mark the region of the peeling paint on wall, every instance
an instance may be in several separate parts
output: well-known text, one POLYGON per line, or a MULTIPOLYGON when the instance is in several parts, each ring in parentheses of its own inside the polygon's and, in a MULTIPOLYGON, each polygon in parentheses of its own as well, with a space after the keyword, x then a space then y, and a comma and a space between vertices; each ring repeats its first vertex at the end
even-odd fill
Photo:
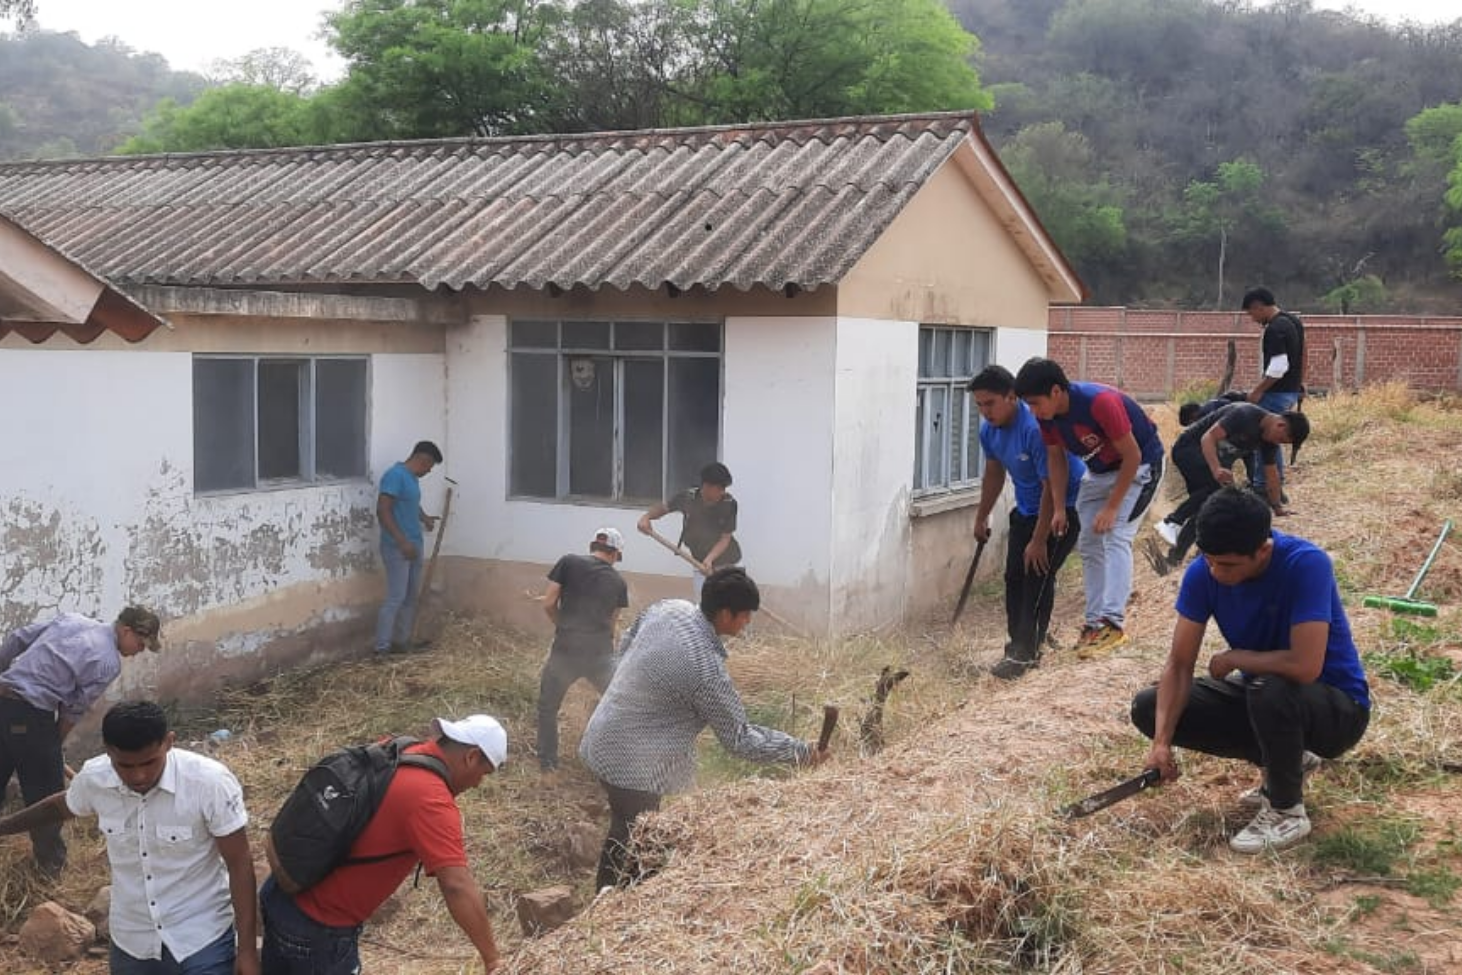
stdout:
POLYGON ((95 520, 74 511, 25 496, 11 496, 0 507, 0 554, 4 560, 0 583, 0 622, 6 631, 60 611, 73 611, 96 615, 101 614, 103 563, 107 548, 95 520))

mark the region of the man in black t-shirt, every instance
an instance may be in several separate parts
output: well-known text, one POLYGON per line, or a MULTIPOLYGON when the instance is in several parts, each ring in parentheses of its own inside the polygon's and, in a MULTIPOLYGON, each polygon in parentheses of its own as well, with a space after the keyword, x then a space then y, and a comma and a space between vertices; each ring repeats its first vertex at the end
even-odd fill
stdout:
MULTIPOLYGON (((1260 381, 1249 393, 1248 401, 1274 413, 1281 413, 1299 408, 1304 392, 1305 339, 1303 324, 1297 315, 1280 309, 1272 292, 1264 288, 1256 288, 1245 293, 1241 307, 1253 321, 1263 326, 1261 342, 1262 374, 1260 381)), ((1266 480, 1264 469, 1257 456, 1250 468, 1255 472, 1251 485, 1264 494, 1266 480)), ((1284 462, 1281 454, 1274 465, 1282 488, 1284 462)))
POLYGON ((558 714, 568 689, 580 678, 588 680, 602 694, 612 678, 615 631, 620 611, 628 605, 627 586, 614 565, 622 559, 623 537, 617 529, 605 528, 597 531, 588 556, 573 554, 563 556, 548 573, 549 585, 543 598, 545 612, 555 625, 555 639, 540 678, 537 749, 541 770, 552 771, 558 764, 558 714))
POLYGON ((737 527, 738 508, 736 500, 726 491, 732 482, 731 472, 723 463, 711 463, 702 468, 699 488, 682 490, 667 501, 654 505, 639 520, 638 529, 646 535, 652 531, 651 523, 671 512, 681 512, 684 520, 679 541, 702 566, 694 574, 694 595, 698 602, 705 577, 717 569, 740 564, 742 554, 734 534, 737 527))
POLYGON ((1196 514, 1207 499, 1224 485, 1233 483, 1233 474, 1220 462, 1220 448, 1225 443, 1240 452, 1254 452, 1270 475, 1265 486, 1274 514, 1287 514, 1282 504, 1276 466, 1282 444, 1293 444, 1297 450, 1309 434, 1309 422, 1303 413, 1292 411, 1277 415, 1250 403, 1232 403, 1205 415, 1188 426, 1175 442, 1172 451, 1173 464, 1183 476, 1188 492, 1187 500, 1153 528, 1171 548, 1165 556, 1148 558, 1160 575, 1181 564, 1196 537, 1196 514))

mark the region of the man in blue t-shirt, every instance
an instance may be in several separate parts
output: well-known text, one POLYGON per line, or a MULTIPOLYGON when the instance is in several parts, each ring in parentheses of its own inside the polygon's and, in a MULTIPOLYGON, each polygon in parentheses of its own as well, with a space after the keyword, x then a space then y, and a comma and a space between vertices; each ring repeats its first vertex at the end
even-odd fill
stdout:
POLYGON ((1126 642, 1125 613, 1133 585, 1132 541, 1161 478, 1165 451, 1152 421, 1136 401, 1115 388, 1095 383, 1069 382, 1059 363, 1039 357, 1028 360, 1016 376, 1016 391, 1038 418, 1047 452, 1050 475, 1045 488, 1053 493, 1052 531, 1058 533, 1065 529, 1068 454, 1085 462, 1087 469, 1075 501, 1083 525, 1077 547, 1082 559, 1086 603, 1084 625, 1075 647, 1081 660, 1104 655, 1126 642))
POLYGON ((1310 542, 1271 530, 1270 506, 1253 494, 1230 487, 1213 494, 1197 515, 1197 543, 1203 554, 1185 572, 1177 602, 1178 619, 1167 660, 1158 684, 1137 694, 1131 708, 1132 723, 1152 741, 1146 767, 1158 769, 1165 783, 1180 775, 1171 749, 1176 746, 1223 757, 1247 760, 1264 771, 1262 786, 1240 797, 1241 803, 1259 807, 1255 819, 1229 841, 1235 852, 1253 853, 1290 846, 1307 836, 1311 828, 1303 802, 1303 777, 1325 758, 1335 758, 1357 744, 1367 728, 1370 710, 1369 688, 1342 604, 1329 556, 1310 542), (1209 619, 1215 619, 1230 648, 1211 657, 1207 677, 1192 678, 1209 619))
POLYGON ((989 518, 1002 493, 1007 473, 1014 487, 1014 505, 1010 511, 1004 579, 1008 640, 1003 658, 991 670, 1000 679, 1015 679, 1038 664, 1042 645, 1046 639, 1054 600, 1056 576, 1080 534, 1080 519, 1073 504, 1086 466, 1076 458, 1069 465, 1066 492, 1066 530, 1059 534, 1051 532, 1051 493, 1044 490, 1048 474, 1048 461, 1037 418, 1015 392, 1015 378, 1004 366, 991 365, 975 376, 968 387, 982 418, 979 437, 985 456, 979 507, 976 514, 974 535, 982 543, 991 537, 989 518))
POLYGON ((423 530, 434 530, 437 518, 422 513, 419 481, 444 459, 440 449, 429 440, 416 443, 407 460, 394 464, 381 478, 376 509, 381 528, 380 547, 386 575, 386 597, 378 616, 375 638, 375 649, 377 653, 404 652, 411 637, 422 566, 423 530))

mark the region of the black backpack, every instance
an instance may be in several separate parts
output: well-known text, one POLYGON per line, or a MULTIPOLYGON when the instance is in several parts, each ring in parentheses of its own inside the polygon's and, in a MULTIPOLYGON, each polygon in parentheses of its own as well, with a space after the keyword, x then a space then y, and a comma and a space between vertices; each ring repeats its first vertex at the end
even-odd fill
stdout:
POLYGON ((410 850, 363 858, 349 858, 350 848, 374 816, 399 765, 427 768, 449 783, 447 766, 435 756, 403 753, 417 738, 397 737, 369 745, 346 747, 325 757, 307 771, 286 800, 270 826, 266 851, 276 884, 287 893, 295 894, 314 886, 338 867, 350 863, 378 862, 408 854, 410 850))

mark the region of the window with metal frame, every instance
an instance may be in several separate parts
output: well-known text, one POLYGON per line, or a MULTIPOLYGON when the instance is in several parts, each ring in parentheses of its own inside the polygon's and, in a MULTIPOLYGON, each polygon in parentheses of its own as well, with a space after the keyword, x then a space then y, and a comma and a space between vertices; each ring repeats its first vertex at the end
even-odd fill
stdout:
POLYGON ((695 482, 701 467, 719 457, 722 386, 722 325, 718 322, 514 320, 509 327, 510 418, 509 496, 552 499, 578 498, 629 503, 653 502, 695 482))
POLYGON ((971 379, 990 362, 992 334, 989 330, 924 325, 920 330, 916 400, 916 448, 912 492, 917 496, 967 489, 977 484, 984 466, 979 441, 979 416, 966 389, 971 379))
POLYGON ((194 490, 201 493, 258 489, 293 484, 366 477, 367 473, 368 360, 364 358, 212 356, 193 357, 194 490))

